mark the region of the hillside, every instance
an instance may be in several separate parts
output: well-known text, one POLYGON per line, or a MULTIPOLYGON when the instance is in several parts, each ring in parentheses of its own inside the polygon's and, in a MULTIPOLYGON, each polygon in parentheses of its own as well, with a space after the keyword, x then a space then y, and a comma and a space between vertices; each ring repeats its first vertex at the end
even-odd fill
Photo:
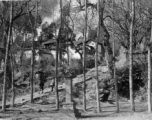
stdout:
MULTIPOLYGON (((15 100, 15 108, 10 107, 11 101, 8 101, 7 106, 7 110, 5 114, 1 113, 0 112, 0 117, 3 119, 11 120, 13 117, 13 120, 23 119, 28 120, 42 120, 46 119, 51 120, 73 120, 72 116, 71 118, 71 113, 64 112, 64 110, 62 110, 62 103, 64 103, 65 99, 65 90, 64 92, 65 87, 64 83, 61 85, 59 85, 60 106, 61 110, 59 111, 55 111, 55 94, 54 92, 50 92, 50 88, 45 89, 43 94, 40 94, 37 92, 34 93, 34 104, 30 104, 30 94, 27 94, 22 96, 18 96, 15 100)), ((138 113, 130 113, 130 105, 128 100, 121 97, 119 101, 120 105, 120 113, 115 113, 115 102, 113 96, 110 97, 108 102, 101 102, 101 106, 102 112, 99 114, 96 113, 96 108, 95 87, 96 83, 94 78, 95 76, 95 70, 94 68, 89 70, 86 74, 87 82, 86 80, 87 87, 86 91, 87 103, 87 112, 84 112, 82 106, 82 96, 76 97, 74 97, 75 102, 76 100, 77 106, 76 106, 82 114, 82 119, 87 120, 97 120, 102 118, 100 117, 104 117, 103 120, 116 120, 114 119, 121 120, 123 115, 124 116, 123 118, 124 120, 128 120, 129 115, 130 119, 137 120, 141 119, 142 120, 151 120, 152 116, 148 114, 148 116, 144 111, 148 110, 147 109, 147 104, 143 102, 136 101, 136 112, 138 113)), ((106 66, 99 66, 99 79, 100 81, 108 79, 111 77, 109 74, 106 66)), ((83 75, 78 75, 77 77, 73 79, 73 86, 82 85, 83 75)))

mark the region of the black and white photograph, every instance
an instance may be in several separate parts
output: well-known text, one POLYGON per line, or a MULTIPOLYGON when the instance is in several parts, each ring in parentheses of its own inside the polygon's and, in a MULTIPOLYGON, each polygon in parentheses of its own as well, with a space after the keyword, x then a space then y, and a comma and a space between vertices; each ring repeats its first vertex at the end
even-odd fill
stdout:
POLYGON ((0 0, 0 120, 152 120, 152 33, 152 0, 0 0))

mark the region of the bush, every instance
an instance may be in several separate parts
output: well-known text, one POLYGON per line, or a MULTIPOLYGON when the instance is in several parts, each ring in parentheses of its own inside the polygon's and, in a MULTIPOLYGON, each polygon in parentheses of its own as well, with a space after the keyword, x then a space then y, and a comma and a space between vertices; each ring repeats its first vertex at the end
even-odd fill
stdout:
MULTIPOLYGON (((117 70, 116 75, 117 73, 118 83, 118 92, 120 96, 124 97, 129 98, 129 66, 127 66, 121 69, 117 70)), ((137 63, 133 65, 133 88, 134 92, 138 92, 139 91, 142 86, 143 88, 146 83, 145 70, 143 65, 137 63)))

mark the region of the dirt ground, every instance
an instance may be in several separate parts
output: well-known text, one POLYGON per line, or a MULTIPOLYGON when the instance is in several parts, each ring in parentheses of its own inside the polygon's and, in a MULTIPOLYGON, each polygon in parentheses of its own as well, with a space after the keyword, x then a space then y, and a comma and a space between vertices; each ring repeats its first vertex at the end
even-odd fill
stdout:
MULTIPOLYGON (((62 110, 62 105, 65 101, 65 91, 64 93, 65 86, 61 85, 59 90, 60 90, 59 94, 60 100, 60 110, 58 111, 54 110, 56 109, 55 98, 56 97, 54 92, 50 92, 52 88, 47 88, 45 89, 43 94, 40 94, 37 92, 34 93, 34 104, 29 103, 30 99, 30 94, 19 96, 15 99, 15 104, 16 106, 14 108, 10 107, 11 103, 11 101, 7 101, 7 110, 5 113, 1 111, 0 112, 0 120, 73 120, 77 119, 73 117, 74 115, 70 112, 63 109, 62 110)), ((147 103, 143 102, 136 101, 135 104, 136 112, 130 112, 130 105, 128 100, 124 99, 120 99, 119 101, 120 101, 119 105, 120 111, 119 113, 116 113, 115 102, 112 101, 108 102, 101 102, 101 113, 97 113, 96 110, 96 104, 95 97, 91 97, 91 96, 95 96, 95 89, 93 86, 94 82, 93 80, 88 83, 89 84, 86 96, 87 98, 87 111, 85 112, 81 109, 83 109, 82 99, 75 99, 77 106, 76 106, 81 113, 81 118, 76 118, 79 120, 152 120, 152 114, 148 113, 147 112, 147 103)))
MULTIPOLYGON (((16 99, 16 103, 18 103, 14 108, 10 107, 8 107, 6 113, 0 112, 0 120, 76 120, 71 113, 66 111, 62 109, 62 106, 60 111, 56 111, 55 108, 56 108, 55 103, 55 95, 54 93, 46 92, 46 90, 44 94, 35 94, 36 97, 35 98, 34 104, 32 104, 26 99, 29 99, 24 97, 26 96, 22 96, 25 98, 20 97, 16 99), (22 102, 21 104, 21 100, 23 100, 22 102), (40 97, 37 96, 39 95, 40 97)), ((135 107, 136 105, 136 112, 130 112, 130 105, 128 101, 121 101, 120 104, 120 112, 118 113, 115 112, 115 102, 111 103, 107 102, 101 102, 101 109, 102 109, 101 113, 97 113, 96 110, 96 102, 93 100, 89 100, 87 103, 87 110, 85 113, 82 109, 82 105, 83 106, 81 103, 77 105, 77 107, 82 114, 81 118, 78 118, 78 120, 124 120, 152 120, 152 114, 148 113, 147 112, 147 103, 136 102, 135 107)), ((64 95, 64 93, 60 93, 60 102, 62 105, 64 95)))
MULTIPOLYGON (((55 105, 50 103, 44 103, 46 104, 38 103, 36 104, 28 104, 21 106, 20 106, 13 108, 8 108, 6 112, 7 113, 0 113, 0 120, 75 120, 70 113, 63 112, 63 110, 57 111, 55 111, 55 105)), ((87 112, 82 112, 82 117, 77 119, 80 120, 116 120, 152 120, 152 114, 148 114, 147 111, 145 103, 140 103, 136 104, 136 111, 135 113, 131 112, 129 112, 130 108, 129 109, 130 105, 127 103, 120 103, 120 113, 115 113, 115 105, 110 105, 107 103, 102 103, 103 105, 101 113, 96 113, 95 111, 95 107, 91 107, 91 105, 90 104, 90 108, 88 108, 87 112)))

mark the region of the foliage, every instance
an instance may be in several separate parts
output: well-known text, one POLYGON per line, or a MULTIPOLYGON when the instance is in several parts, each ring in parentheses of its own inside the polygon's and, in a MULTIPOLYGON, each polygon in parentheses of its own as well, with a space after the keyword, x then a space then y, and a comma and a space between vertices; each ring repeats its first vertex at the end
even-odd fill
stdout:
MULTIPOLYGON (((45 23, 41 26, 42 30, 39 40, 40 42, 51 39, 55 37, 60 38, 60 41, 63 45, 59 47, 66 51, 66 43, 70 41, 72 43, 75 39, 75 34, 80 33, 84 34, 84 14, 80 14, 84 11, 84 1, 76 0, 80 2, 79 3, 80 7, 77 7, 78 10, 73 10, 69 11, 71 6, 67 3, 63 8, 63 27, 59 36, 54 36, 59 28, 58 20, 51 24, 45 23), (71 21, 67 19, 70 16, 71 21), (73 24, 71 28, 71 23, 73 24), (72 14, 70 15, 70 11, 72 14)), ((110 34, 112 29, 111 24, 113 20, 115 25, 114 30, 115 39, 119 41, 120 45, 128 49, 129 45, 129 40, 130 14, 130 3, 127 7, 127 3, 123 0, 114 4, 114 12, 112 9, 112 5, 111 0, 107 0, 105 9, 104 14, 104 18, 105 26, 110 34), (114 19, 112 16, 113 11, 114 13, 114 19)), ((26 5, 28 1, 19 1, 14 3, 13 29, 15 32, 15 38, 14 42, 15 46, 13 52, 16 53, 24 47, 29 48, 31 47, 31 43, 30 38, 23 42, 23 32, 32 33, 31 26, 27 13, 26 5)), ((138 0, 136 6, 136 16, 133 37, 134 35, 133 45, 134 51, 139 49, 137 46, 142 43, 149 45, 144 43, 144 39, 147 44, 150 37, 150 23, 149 19, 152 12, 151 7, 151 0, 149 0, 146 2, 143 0, 138 0), (149 9, 145 9, 146 7, 147 5, 149 9)), ((133 65, 133 71, 134 91, 136 92, 140 90, 140 88, 145 86, 147 82, 147 69, 145 64, 143 65, 137 63, 133 65)), ((8 33, 9 9, 9 2, 2 1, 0 5, 0 30, 0 41, 6 41, 7 31, 8 33)), ((129 67, 128 66, 117 70, 117 75, 119 88, 118 90, 120 95, 124 97, 129 97, 129 67)), ((96 38, 97 34, 96 29, 98 21, 96 20, 97 16, 95 13, 96 11, 96 4, 91 4, 91 2, 87 2, 89 3, 88 10, 88 28, 90 29, 90 33, 88 33, 88 38, 92 40, 96 38)), ((64 74, 71 72, 72 76, 75 76, 83 73, 82 61, 78 59, 72 59, 70 67, 67 70, 67 65, 60 65, 59 70, 59 77, 64 77, 64 74)), ((55 77, 55 60, 42 60, 40 66, 38 66, 39 62, 35 64, 37 71, 40 67, 46 74, 46 77, 50 76, 55 77)), ((23 59, 21 69, 18 63, 14 63, 16 64, 15 70, 21 70, 23 76, 20 80, 22 81, 30 79, 31 63, 31 59, 23 59)), ((95 63, 94 56, 88 55, 86 61, 86 68, 90 69, 94 67, 95 63)), ((35 24, 35 18, 34 14, 35 6, 32 2, 30 4, 32 24, 35 24)), ((75 96, 79 95, 82 89, 82 85, 77 85, 74 89, 75 96)), ((42 22, 42 17, 38 15, 38 27, 42 22)), ((72 45, 73 48, 80 52, 82 49, 77 46, 72 45)), ((11 68, 9 68, 9 77, 11 74, 11 68)), ((108 89, 112 88, 113 83, 110 83, 110 87, 108 89)), ((44 6, 41 6, 43 11, 45 10, 44 6)), ((58 1, 54 1, 56 5, 58 1)), ((11 82, 11 77, 10 77, 9 81, 11 82)), ((46 4, 50 1, 48 1, 44 4, 46 4)), ((95 52, 92 49, 91 52, 95 52)), ((64 54, 63 50, 61 54, 64 54)))
MULTIPOLYGON (((121 69, 118 69, 116 73, 118 81, 118 91, 119 95, 125 97, 129 98, 129 66, 127 66, 121 69)), ((137 63, 135 64, 133 64, 133 90, 136 92, 140 90, 140 88, 144 87, 144 85, 145 85, 147 81, 147 76, 146 78, 145 72, 146 70, 144 69, 144 65, 137 63)))
POLYGON ((66 68, 64 74, 66 78, 72 78, 76 77, 76 74, 74 73, 76 73, 74 68, 70 66, 66 66, 68 67, 66 68))
POLYGON ((54 37, 56 30, 56 24, 55 23, 51 23, 50 26, 46 21, 44 24, 43 23, 41 28, 42 28, 41 36, 40 34, 39 41, 44 41, 52 39, 54 37))
MULTIPOLYGON (((110 32, 112 31, 112 27, 111 27, 113 20, 114 22, 114 30, 115 40, 119 42, 120 45, 124 47, 128 50, 129 48, 129 31, 131 20, 131 10, 130 12, 131 6, 131 2, 129 2, 124 0, 121 2, 116 2, 115 0, 114 6, 114 10, 113 8, 112 1, 107 2, 106 12, 104 13, 107 13, 107 16, 105 17, 107 21, 110 21, 110 23, 106 26, 110 32), (114 16, 112 15, 114 12, 114 16)), ((139 45, 144 42, 143 41, 145 37, 149 37, 150 36, 146 34, 149 32, 151 31, 147 31, 150 25, 149 18, 148 9, 145 9, 147 5, 144 4, 148 4, 151 5, 148 3, 149 1, 146 2, 142 0, 137 0, 135 4, 135 18, 134 22, 133 39, 133 49, 136 50, 140 50, 140 49, 139 45)))

